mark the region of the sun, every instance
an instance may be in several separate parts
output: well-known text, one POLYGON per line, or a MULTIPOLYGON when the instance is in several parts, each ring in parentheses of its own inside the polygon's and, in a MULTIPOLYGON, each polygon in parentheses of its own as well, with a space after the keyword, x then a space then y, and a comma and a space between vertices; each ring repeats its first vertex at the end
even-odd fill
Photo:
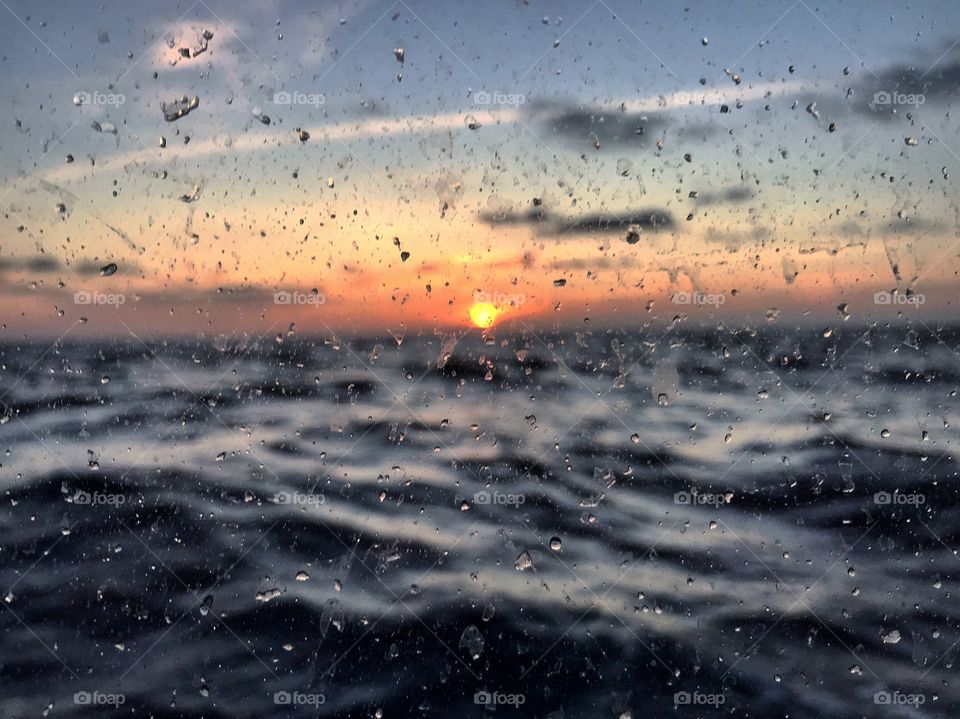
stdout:
POLYGON ((499 313, 497 307, 490 303, 486 302, 479 302, 472 305, 469 311, 470 318, 476 327, 483 329, 491 327, 494 323, 499 313))

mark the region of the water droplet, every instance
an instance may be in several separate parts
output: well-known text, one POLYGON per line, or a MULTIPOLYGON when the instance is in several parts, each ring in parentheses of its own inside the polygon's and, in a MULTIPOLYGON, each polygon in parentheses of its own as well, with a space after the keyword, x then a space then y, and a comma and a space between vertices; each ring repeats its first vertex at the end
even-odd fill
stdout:
POLYGON ((337 599, 330 599, 326 604, 321 614, 320 625, 321 634, 325 636, 332 625, 337 631, 342 632, 345 625, 345 615, 340 603, 337 599))
POLYGON ((531 556, 528 551, 524 550, 517 558, 514 565, 517 571, 522 571, 533 568, 533 564, 531 556))
POLYGON ((257 601, 266 603, 271 601, 282 594, 282 591, 278 588, 272 588, 267 590, 257 592, 254 599, 257 601))
POLYGON ((561 551, 562 547, 562 541, 559 537, 555 536, 550 539, 549 545, 551 550, 557 552, 561 551))
POLYGON ((165 121, 172 122, 177 120, 191 112, 199 106, 199 97, 195 96, 191 99, 186 96, 183 96, 169 103, 161 103, 161 109, 164 115, 165 121))
POLYGON ((484 645, 484 641, 478 628, 473 624, 464 629, 459 642, 459 648, 468 652, 472 659, 478 659, 483 651, 484 645))
POLYGON ((251 112, 254 118, 255 118, 263 124, 266 125, 271 125, 271 118, 264 112, 262 108, 258 107, 254 107, 251 112))
POLYGON ((200 606, 200 614, 203 616, 207 616, 209 613, 214 599, 212 595, 207 595, 203 600, 200 606))

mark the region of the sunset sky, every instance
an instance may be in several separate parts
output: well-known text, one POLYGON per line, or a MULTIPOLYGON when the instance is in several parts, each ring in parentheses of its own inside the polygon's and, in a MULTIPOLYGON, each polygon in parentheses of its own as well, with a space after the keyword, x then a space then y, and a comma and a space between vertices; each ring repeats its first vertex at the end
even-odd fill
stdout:
POLYGON ((12 0, 0 9, 6 131, 0 137, 0 265, 6 338, 89 333, 208 333, 236 328, 359 331, 468 327, 471 304, 488 297, 501 308, 498 322, 542 326, 635 326, 685 313, 693 319, 836 321, 841 302, 855 320, 955 317, 960 127, 953 112, 960 82, 959 7, 956 2, 721 2, 341 2, 105 2, 94 12, 74 4, 12 0), (920 302, 876 304, 875 292, 913 292, 920 302), (200 104, 170 122, 164 114, 183 96, 200 104), (677 293, 713 300, 678 304, 677 293))

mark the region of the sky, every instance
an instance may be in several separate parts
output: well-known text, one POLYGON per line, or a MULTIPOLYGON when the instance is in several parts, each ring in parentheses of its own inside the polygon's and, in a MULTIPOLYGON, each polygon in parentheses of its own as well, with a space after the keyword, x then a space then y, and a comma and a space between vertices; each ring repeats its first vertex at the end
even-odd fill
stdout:
POLYGON ((0 134, 0 264, 3 335, 8 339, 84 334, 214 335, 225 332, 417 332, 470 326, 472 305, 494 304, 498 327, 637 327, 656 322, 802 322, 944 320, 954 316, 960 229, 954 179, 960 171, 960 128, 952 112, 960 87, 960 6, 953 2, 517 2, 194 2, 62 3, 4 0, 0 26, 6 130, 0 134))

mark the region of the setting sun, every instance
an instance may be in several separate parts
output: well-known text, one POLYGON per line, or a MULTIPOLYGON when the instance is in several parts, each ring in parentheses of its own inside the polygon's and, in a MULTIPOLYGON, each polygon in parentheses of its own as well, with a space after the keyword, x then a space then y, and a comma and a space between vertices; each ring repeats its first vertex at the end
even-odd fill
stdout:
POLYGON ((479 328, 484 329, 491 327, 495 321, 499 312, 497 308, 493 304, 486 302, 480 302, 472 305, 469 311, 471 321, 479 328))

